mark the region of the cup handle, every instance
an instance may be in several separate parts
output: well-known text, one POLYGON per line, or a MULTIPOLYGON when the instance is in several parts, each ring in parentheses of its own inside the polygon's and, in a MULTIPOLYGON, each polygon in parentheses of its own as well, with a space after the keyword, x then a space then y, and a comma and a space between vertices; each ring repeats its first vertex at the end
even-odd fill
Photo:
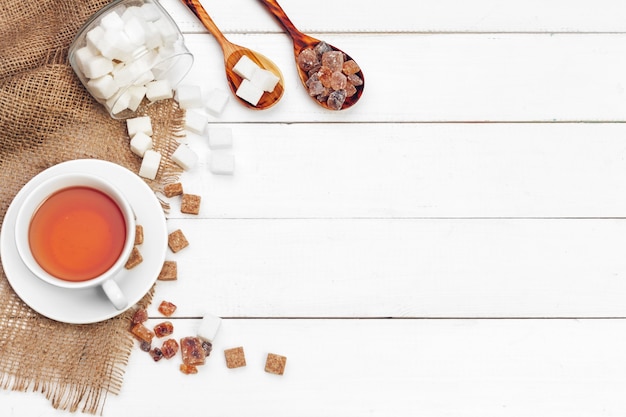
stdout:
POLYGON ((109 279, 102 284, 102 287, 106 295, 112 303, 118 310, 122 310, 128 306, 128 302, 125 296, 122 292, 120 288, 117 284, 113 279, 109 279))

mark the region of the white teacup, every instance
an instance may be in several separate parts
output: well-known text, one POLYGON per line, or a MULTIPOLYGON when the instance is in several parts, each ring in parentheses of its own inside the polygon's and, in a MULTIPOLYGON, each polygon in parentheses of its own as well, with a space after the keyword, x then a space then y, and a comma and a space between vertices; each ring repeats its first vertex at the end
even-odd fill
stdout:
POLYGON ((34 275, 51 285, 68 289, 82 289, 100 286, 113 305, 120 311, 128 306, 127 299, 113 278, 122 271, 134 247, 135 233, 135 215, 128 201, 118 189, 105 179, 94 175, 78 173, 69 173, 53 177, 36 186, 25 198, 17 214, 15 225, 15 239, 18 252, 23 262, 34 275))

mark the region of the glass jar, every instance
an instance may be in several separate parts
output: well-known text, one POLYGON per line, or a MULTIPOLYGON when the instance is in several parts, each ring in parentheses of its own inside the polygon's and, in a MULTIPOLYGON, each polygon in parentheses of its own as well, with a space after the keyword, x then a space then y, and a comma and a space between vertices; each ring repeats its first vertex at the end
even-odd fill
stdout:
POLYGON ((70 64, 84 86, 95 99, 104 106, 113 118, 122 119, 133 117, 141 104, 171 97, 174 89, 190 70, 193 63, 193 56, 186 47, 182 33, 167 11, 155 0, 116 0, 95 13, 79 31, 69 48, 69 58, 70 64))

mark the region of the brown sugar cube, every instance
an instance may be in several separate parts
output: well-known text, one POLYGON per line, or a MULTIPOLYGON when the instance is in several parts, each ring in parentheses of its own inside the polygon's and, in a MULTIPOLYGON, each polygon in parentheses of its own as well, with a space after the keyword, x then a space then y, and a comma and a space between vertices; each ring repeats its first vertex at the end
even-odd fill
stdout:
POLYGON ((165 261, 157 279, 163 281, 168 281, 177 280, 177 261, 165 261))
POLYGON ((139 250, 135 247, 134 247, 125 265, 126 270, 127 269, 131 269, 143 262, 143 258, 139 250))
POLYGON ((183 249, 189 245, 189 243, 181 230, 178 229, 168 235, 168 245, 173 252, 175 253, 183 249))
POLYGON ((266 372, 278 375, 283 375, 286 364, 287 357, 271 353, 269 353, 266 360, 265 369, 266 372))
POLYGON ((167 339, 163 344, 161 348, 163 355, 166 359, 170 359, 175 356, 179 349, 179 345, 177 341, 174 339, 167 339))
POLYGON ((142 225, 136 225, 135 230, 135 240, 134 244, 136 245, 140 245, 143 244, 144 238, 144 230, 142 225))
POLYGON ((170 321, 166 321, 156 325, 153 330, 156 337, 160 338, 171 335, 173 333, 174 329, 173 325, 170 321))
POLYGON ((183 194, 183 188, 181 183, 171 183, 173 184, 168 184, 164 186, 164 195, 169 198, 172 197, 183 194))
POLYGON ((204 349, 202 348, 202 344, 201 340, 197 337, 193 337, 189 336, 180 339, 180 345, 182 360, 185 365, 196 366, 205 364, 205 358, 206 358, 204 349))
POLYGON ((151 331, 141 323, 139 323, 134 325, 131 329, 131 333, 140 341, 144 342, 151 343, 152 340, 155 334, 151 331))
POLYGON ((181 209, 180 209, 182 213, 191 214, 195 214, 195 215, 199 214, 201 200, 201 196, 190 194, 183 194, 181 201, 181 209))
POLYGON ((163 352, 157 347, 156 347, 148 351, 154 361, 157 362, 163 358, 163 352))
POLYGON ((224 350, 225 357, 226 361, 226 366, 231 369, 234 368, 242 367, 246 366, 246 362, 243 347, 237 347, 233 348, 224 350))
POLYGON ((162 314, 167 317, 171 316, 175 311, 177 307, 176 305, 168 301, 162 301, 158 307, 158 311, 162 314))
POLYGON ((132 325, 145 322, 148 318, 148 314, 146 309, 144 308, 140 308, 134 312, 132 319, 132 325))
POLYGON ((198 372, 198 370, 196 366, 191 365, 181 364, 179 368, 182 373, 188 375, 193 374, 197 374, 198 372))

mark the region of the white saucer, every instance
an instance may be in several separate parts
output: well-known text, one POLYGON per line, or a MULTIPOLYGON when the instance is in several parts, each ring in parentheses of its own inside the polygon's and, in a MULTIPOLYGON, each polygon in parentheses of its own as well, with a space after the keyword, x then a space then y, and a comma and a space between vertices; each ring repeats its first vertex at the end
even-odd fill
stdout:
POLYGON ((155 283, 163 265, 167 248, 167 232, 166 219, 162 208, 153 191, 138 175, 119 165, 106 161, 91 159, 84 159, 65 162, 47 169, 33 178, 19 191, 6 212, 0 235, 0 254, 5 273, 10 284, 19 297, 34 310, 47 317, 58 321, 76 324, 94 323, 114 317, 122 313, 111 304, 100 287, 88 289, 71 290, 55 287, 37 278, 26 268, 17 252, 14 239, 14 225, 18 208, 27 193, 35 186, 51 176, 71 172, 88 173, 104 177, 111 181, 125 194, 137 216, 137 224, 144 227, 144 243, 138 247, 144 261, 129 271, 125 269, 117 276, 116 280, 129 302, 129 308, 142 299, 155 283))

